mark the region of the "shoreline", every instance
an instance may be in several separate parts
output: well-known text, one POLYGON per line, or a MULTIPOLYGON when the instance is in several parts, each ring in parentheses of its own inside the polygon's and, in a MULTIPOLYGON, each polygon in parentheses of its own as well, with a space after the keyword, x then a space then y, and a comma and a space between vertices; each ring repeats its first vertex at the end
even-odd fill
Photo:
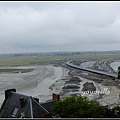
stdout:
MULTIPOLYGON (((101 103, 103 105, 117 104, 117 100, 120 92, 120 89, 116 88, 118 87, 114 85, 112 85, 108 82, 114 82, 111 80, 109 80, 109 78, 97 76, 88 72, 77 70, 62 66, 56 67, 53 65, 39 65, 37 66, 33 66, 35 68, 34 71, 26 73, 22 73, 14 74, 15 73, 7 74, 0 74, 0 106, 3 102, 4 98, 4 91, 7 89, 15 88, 16 89, 18 93, 22 94, 39 98, 40 103, 41 102, 44 102, 52 99, 52 93, 60 94, 61 96, 61 98, 72 95, 80 95, 82 92, 83 84, 87 82, 92 83, 93 83, 96 88, 97 91, 102 90, 102 89, 107 87, 111 92, 109 95, 103 95, 99 97, 100 96, 92 96, 88 98, 91 99, 95 99, 101 103), (62 88, 66 85, 66 82, 70 81, 71 77, 72 79, 74 77, 79 77, 81 81, 79 85, 77 85, 81 88, 77 89, 71 89, 66 90, 62 88), (91 77, 90 79, 90 75, 92 75, 91 77), (108 85, 105 84, 107 83, 108 85)), ((27 68, 32 67, 30 66, 20 66, 20 68, 27 68)), ((72 85, 75 83, 71 84, 72 85)))
POLYGON ((30 96, 36 97, 40 95, 49 94, 50 90, 49 88, 54 82, 62 77, 62 68, 60 67, 55 67, 52 65, 39 65, 41 66, 36 66, 36 69, 33 71, 28 73, 8 74, 0 74, 0 86, 1 84, 0 91, 0 106, 3 102, 4 98, 4 91, 7 89, 15 88, 17 91, 19 93, 30 96), (44 88, 44 92, 43 90, 44 88))

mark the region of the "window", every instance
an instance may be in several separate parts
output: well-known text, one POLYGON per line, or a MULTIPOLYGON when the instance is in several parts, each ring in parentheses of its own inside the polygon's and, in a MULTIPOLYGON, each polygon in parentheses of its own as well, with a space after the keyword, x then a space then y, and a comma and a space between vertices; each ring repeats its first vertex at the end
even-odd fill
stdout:
POLYGON ((12 117, 15 117, 18 111, 18 108, 15 108, 13 112, 12 117))

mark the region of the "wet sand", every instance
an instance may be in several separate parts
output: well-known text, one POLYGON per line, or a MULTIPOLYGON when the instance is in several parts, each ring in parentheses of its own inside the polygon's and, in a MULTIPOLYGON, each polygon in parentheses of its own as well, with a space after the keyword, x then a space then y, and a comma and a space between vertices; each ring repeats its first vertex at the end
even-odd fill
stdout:
MULTIPOLYGON (((24 66, 21 68, 34 68, 35 70, 31 72, 25 73, 14 73, 0 74, 0 106, 4 99, 4 91, 7 89, 15 88, 17 91, 19 93, 35 97, 39 97, 40 100, 41 99, 43 101, 47 100, 45 98, 44 100, 42 96, 40 99, 40 96, 50 95, 50 94, 51 89, 49 87, 58 80, 62 78, 63 77, 63 73, 65 68, 59 67, 55 67, 52 65, 42 65, 40 66, 24 66)), ((52 97, 50 96, 50 97, 48 99, 52 97)))
POLYGON ((81 77, 80 75, 78 76, 76 75, 72 76, 69 74, 70 70, 64 67, 55 67, 52 65, 42 65, 38 66, 31 66, 13 67, 16 68, 21 68, 23 69, 34 68, 34 71, 26 73, 12 73, 0 74, 0 106, 3 102, 4 98, 4 91, 7 89, 15 88, 17 91, 19 93, 39 98, 40 102, 44 102, 48 100, 52 99, 52 93, 61 94, 63 89, 62 89, 65 85, 67 80, 68 82, 71 78, 72 77, 79 77, 81 81, 79 85, 80 88, 79 88, 77 92, 73 91, 74 92, 68 92, 64 93, 64 97, 68 96, 72 94, 81 94, 82 92, 83 84, 87 82, 93 83, 96 88, 96 91, 100 91, 104 89, 104 88, 108 88, 110 90, 110 94, 108 96, 107 94, 103 95, 99 100, 99 95, 92 95, 94 96, 85 95, 91 99, 98 99, 99 103, 103 105, 109 105, 113 104, 113 106, 118 103, 118 98, 120 91, 116 86, 106 86, 101 83, 98 83, 92 80, 89 80, 89 76, 87 72, 84 72, 84 75, 88 76, 88 78, 81 77))

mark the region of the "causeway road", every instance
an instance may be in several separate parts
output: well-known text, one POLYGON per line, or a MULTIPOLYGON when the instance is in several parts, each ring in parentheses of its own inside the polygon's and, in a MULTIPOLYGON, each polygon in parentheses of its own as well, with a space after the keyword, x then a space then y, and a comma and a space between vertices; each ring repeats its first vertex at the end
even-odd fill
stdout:
POLYGON ((67 66, 77 69, 86 71, 94 73, 101 75, 109 76, 110 77, 117 78, 117 73, 115 74, 102 71, 94 70, 89 68, 85 68, 75 65, 72 63, 74 60, 69 60, 71 61, 67 61, 66 64, 67 66))

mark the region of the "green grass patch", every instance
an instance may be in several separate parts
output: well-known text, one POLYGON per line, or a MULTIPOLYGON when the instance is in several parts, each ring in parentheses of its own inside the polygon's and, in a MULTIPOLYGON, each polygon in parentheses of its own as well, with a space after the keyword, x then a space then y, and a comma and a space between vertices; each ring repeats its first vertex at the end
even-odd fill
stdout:
MULTIPOLYGON (((111 60, 115 60, 120 59, 120 54, 98 54, 94 55, 90 54, 85 54, 81 55, 82 54, 78 55, 72 55, 66 56, 68 55, 64 56, 61 55, 57 56, 58 55, 50 56, 30 56, 16 57, 0 58, 0 66, 20 66, 35 65, 41 65, 45 64, 45 65, 49 64, 60 65, 66 61, 71 59, 74 60, 91 60, 89 61, 96 60, 100 61, 104 60, 106 61, 111 60)), ((78 62, 77 64, 79 64, 78 62)))
POLYGON ((0 69, 0 73, 25 73, 33 71, 35 69, 0 69))

